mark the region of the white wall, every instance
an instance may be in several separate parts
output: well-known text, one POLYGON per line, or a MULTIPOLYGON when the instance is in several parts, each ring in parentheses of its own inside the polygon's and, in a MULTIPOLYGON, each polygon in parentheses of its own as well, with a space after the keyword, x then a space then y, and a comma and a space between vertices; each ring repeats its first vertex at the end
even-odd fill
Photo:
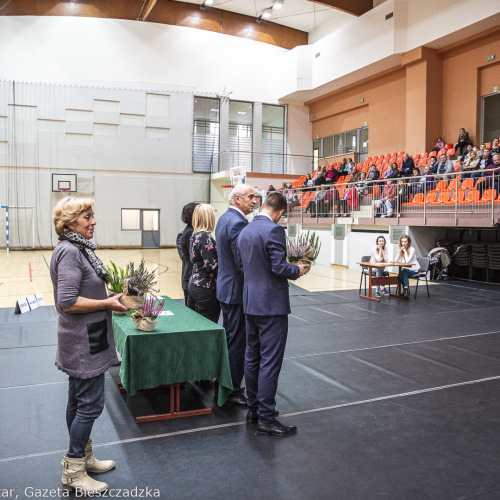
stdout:
POLYGON ((221 34, 190 28, 124 20, 68 17, 0 16, 0 78, 22 81, 71 82, 106 81, 129 82, 149 82, 188 87, 194 93, 213 93, 232 92, 231 98, 272 103, 276 103, 278 98, 278 82, 281 78, 276 60, 288 50, 267 44, 221 34))

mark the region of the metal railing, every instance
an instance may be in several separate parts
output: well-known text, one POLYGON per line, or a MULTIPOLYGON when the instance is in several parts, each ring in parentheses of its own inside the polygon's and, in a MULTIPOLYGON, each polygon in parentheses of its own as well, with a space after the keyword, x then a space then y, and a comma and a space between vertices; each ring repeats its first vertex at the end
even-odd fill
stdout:
MULTIPOLYGON (((473 218, 481 218, 482 225, 494 225, 500 218, 500 199, 499 194, 500 174, 493 169, 484 169, 465 174, 459 171, 443 175, 432 175, 397 178, 392 181, 396 186, 396 192, 391 204, 392 208, 392 218, 398 223, 407 217, 412 224, 427 225, 466 225, 473 218)), ((354 219, 364 219, 365 224, 370 218, 375 224, 375 218, 389 216, 386 203, 380 202, 387 179, 379 179, 375 181, 338 182, 320 187, 294 188, 283 191, 289 201, 285 216, 288 222, 352 223, 354 219), (352 220, 336 220, 345 217, 352 220)))

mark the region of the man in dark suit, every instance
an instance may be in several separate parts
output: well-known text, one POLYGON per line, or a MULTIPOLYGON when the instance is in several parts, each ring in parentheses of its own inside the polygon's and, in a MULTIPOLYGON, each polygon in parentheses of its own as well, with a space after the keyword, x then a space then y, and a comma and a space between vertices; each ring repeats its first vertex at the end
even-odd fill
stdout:
POLYGON ((237 263, 236 250, 237 239, 242 229, 248 225, 246 215, 250 214, 258 200, 252 187, 246 184, 238 184, 232 189, 229 200, 230 207, 219 219, 215 230, 218 258, 217 298, 220 302, 223 315, 223 325, 225 329, 228 348, 228 352, 233 388, 233 392, 226 401, 230 404, 246 405, 246 399, 241 385, 244 374, 244 365, 246 338, 243 305, 243 276, 237 263))
POLYGON ((244 274, 243 305, 246 320, 247 342, 245 358, 245 376, 248 399, 247 423, 258 422, 257 435, 286 435, 296 431, 296 427, 285 425, 276 420, 275 401, 278 379, 283 359, 288 330, 288 316, 290 308, 288 279, 296 279, 306 273, 309 266, 301 264, 297 266, 287 263, 286 238, 284 229, 277 224, 287 205, 286 199, 280 192, 268 194, 261 212, 249 225, 242 230, 238 242, 239 260, 244 274))

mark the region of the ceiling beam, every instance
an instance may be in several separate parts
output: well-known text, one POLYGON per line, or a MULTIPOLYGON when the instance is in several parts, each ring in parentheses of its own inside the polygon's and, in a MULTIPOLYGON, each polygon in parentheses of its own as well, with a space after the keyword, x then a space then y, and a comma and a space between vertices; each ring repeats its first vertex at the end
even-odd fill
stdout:
POLYGON ((373 8, 373 0, 309 0, 309 1, 334 8, 342 11, 356 16, 360 16, 373 8))
POLYGON ((141 9, 139 20, 144 21, 146 21, 150 13, 154 7, 157 1, 158 0, 147 0, 147 3, 145 7, 143 5, 143 9, 141 9))

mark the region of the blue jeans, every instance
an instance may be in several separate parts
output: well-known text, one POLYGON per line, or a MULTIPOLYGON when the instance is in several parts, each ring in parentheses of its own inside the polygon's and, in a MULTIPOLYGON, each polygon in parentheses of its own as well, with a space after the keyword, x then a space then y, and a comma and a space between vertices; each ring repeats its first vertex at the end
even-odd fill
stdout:
MULTIPOLYGON (((375 269, 376 277, 383 277, 385 268, 378 268, 380 269, 375 269)), ((380 287, 378 284, 376 287, 376 292, 380 292, 380 287)))
POLYGON ((418 274, 418 272, 416 271, 411 270, 407 268, 404 268, 401 273, 399 277, 400 280, 403 286, 403 287, 407 287, 409 284, 409 278, 418 274))
POLYGON ((99 376, 87 379, 81 379, 70 376, 69 381, 68 400, 66 414, 66 420, 70 437, 70 443, 68 453, 68 457, 73 458, 81 458, 85 456, 85 448, 90 436, 94 421, 101 415, 104 407, 104 373, 99 376))

